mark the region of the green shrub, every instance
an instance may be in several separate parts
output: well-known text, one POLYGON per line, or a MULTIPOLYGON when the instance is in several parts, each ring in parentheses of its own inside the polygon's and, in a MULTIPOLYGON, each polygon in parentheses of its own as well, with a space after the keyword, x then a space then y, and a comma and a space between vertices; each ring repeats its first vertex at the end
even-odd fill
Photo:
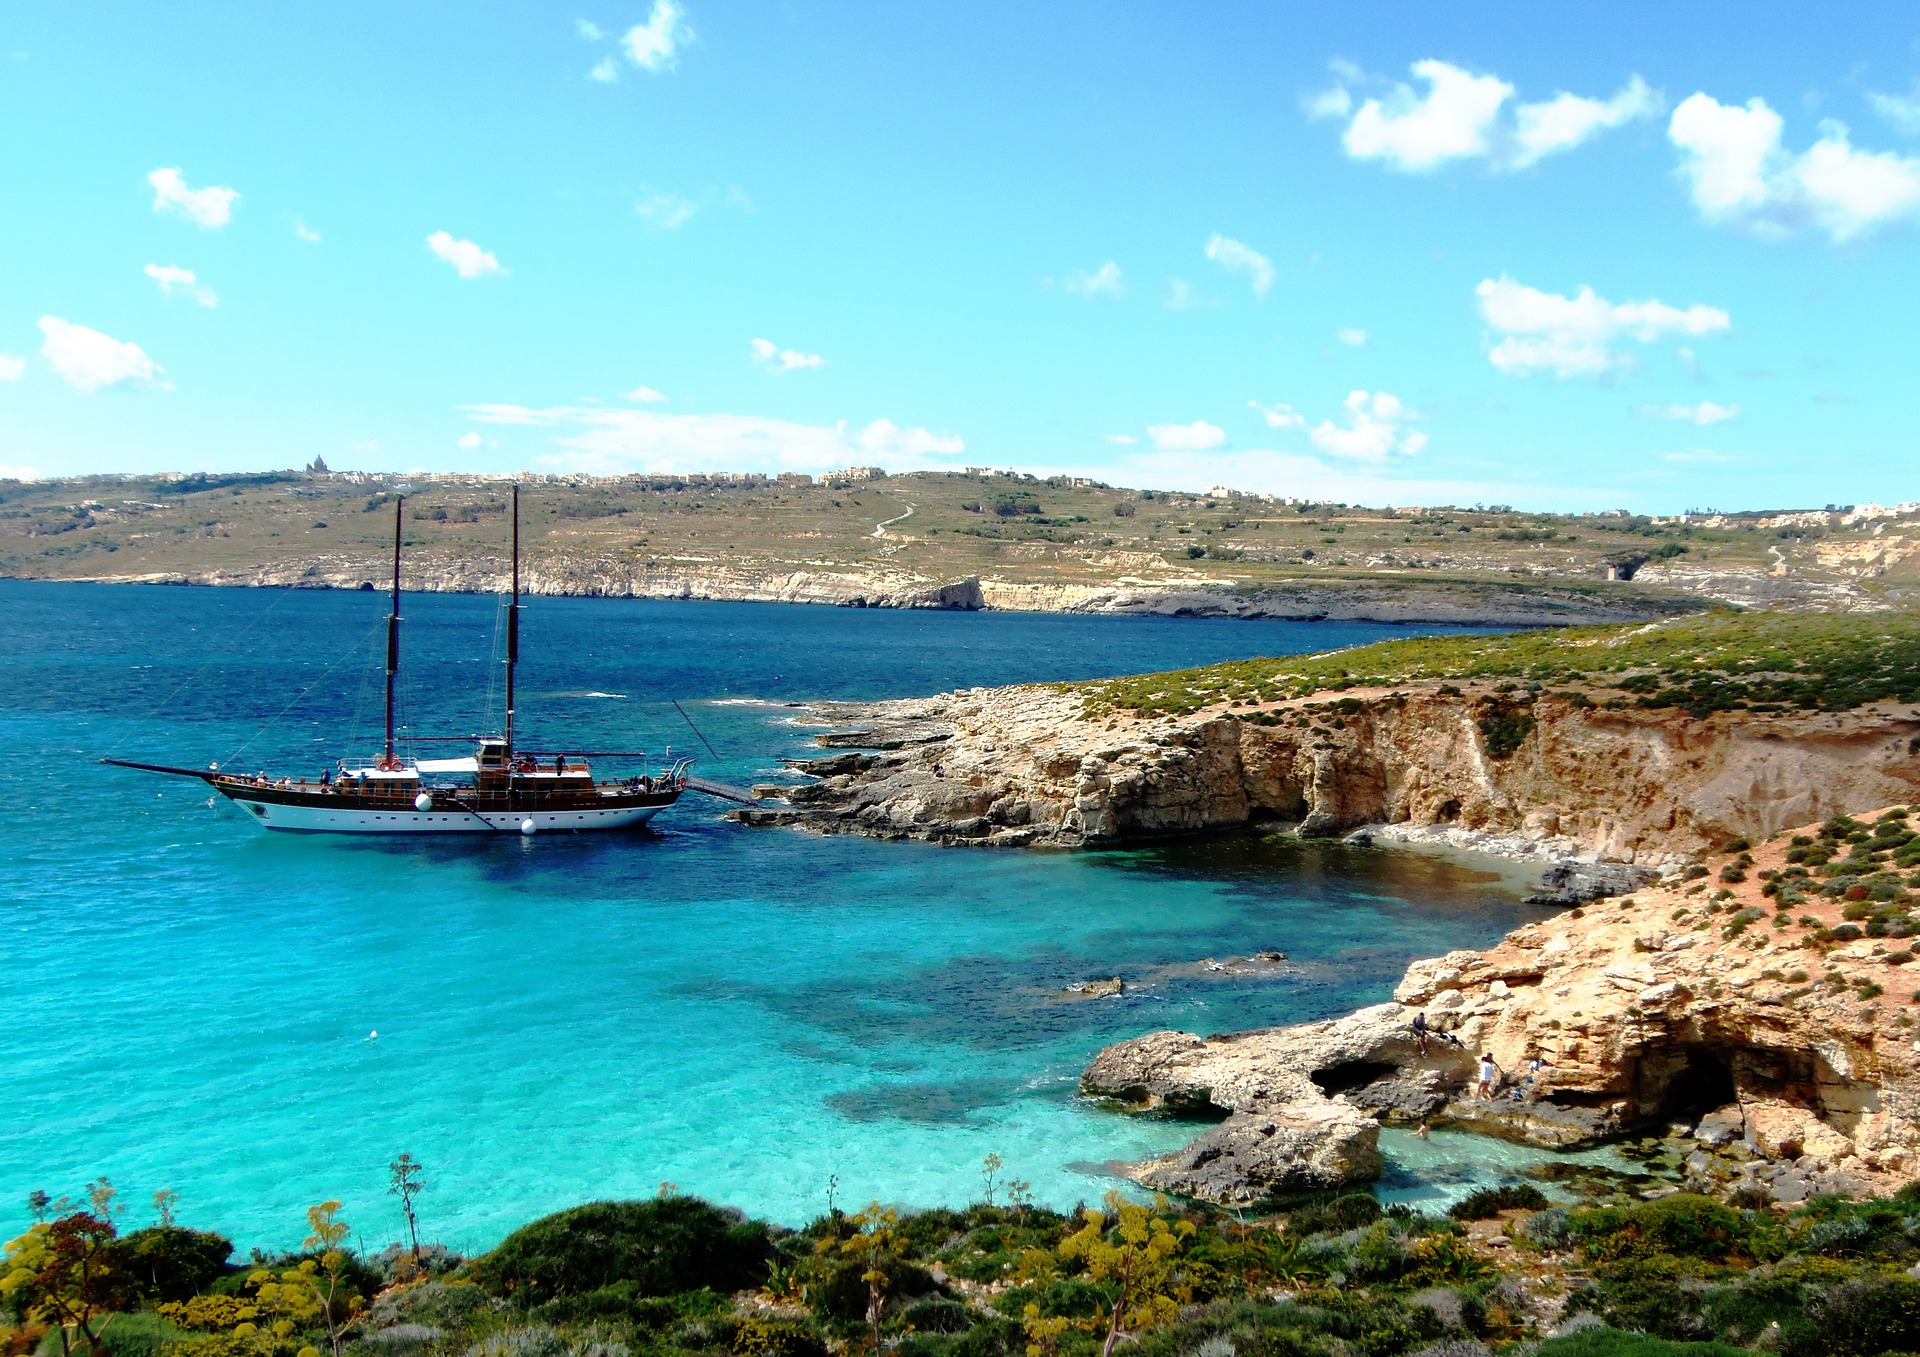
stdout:
POLYGON ((918 1332, 961 1333, 972 1327, 976 1314, 971 1308, 961 1302, 943 1297, 931 1297, 914 1302, 901 1313, 902 1321, 918 1332))
POLYGON ((1491 1219, 1503 1211, 1513 1209, 1540 1210, 1550 1205, 1549 1199, 1535 1186, 1524 1184, 1507 1184, 1496 1187, 1478 1190, 1448 1209, 1447 1215, 1458 1220, 1472 1220, 1491 1219))
POLYGON ((1651 1337, 1642 1333, 1630 1333, 1602 1325, 1582 1329, 1565 1336, 1546 1340, 1532 1349, 1533 1357, 1749 1357, 1749 1351, 1716 1342, 1677 1342, 1651 1337))
POLYGON ((213 1282, 230 1271, 229 1262, 233 1249, 231 1241, 216 1233, 173 1226, 155 1226, 134 1231, 121 1239, 124 1263, 141 1297, 149 1302, 182 1301, 207 1289, 213 1282))
POLYGON ((1295 1208, 1287 1214, 1288 1231, 1299 1238, 1321 1233, 1343 1232, 1371 1224, 1383 1214, 1382 1206, 1371 1194, 1357 1193, 1295 1208))
POLYGON ((1575 1210, 1569 1217, 1570 1235, 1580 1243, 1589 1258, 1600 1261, 1665 1254, 1709 1260, 1723 1260, 1742 1248, 1747 1224, 1739 1212, 1700 1194, 1680 1193, 1657 1201, 1575 1210))
POLYGON ((751 1317, 742 1320, 735 1332, 732 1349, 736 1357, 826 1357, 827 1348, 821 1337, 808 1325, 800 1321, 788 1319, 751 1317))
POLYGON ((766 1226, 693 1197, 669 1196, 652 1200, 595 1203, 552 1214, 517 1230, 472 1265, 473 1278, 491 1292, 531 1306, 629 1281, 640 1296, 666 1296, 707 1287, 725 1294, 761 1283, 773 1252, 766 1226))

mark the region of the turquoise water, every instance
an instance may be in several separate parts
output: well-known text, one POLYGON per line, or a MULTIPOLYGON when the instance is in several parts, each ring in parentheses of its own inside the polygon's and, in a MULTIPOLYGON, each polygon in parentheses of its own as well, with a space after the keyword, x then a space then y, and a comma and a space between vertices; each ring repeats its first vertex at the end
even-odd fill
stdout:
MULTIPOLYGON (((165 1186, 180 1192, 182 1218, 267 1247, 296 1241, 306 1204, 337 1196, 368 1246, 399 1230, 383 1166, 403 1150, 428 1166, 427 1228, 453 1246, 478 1249, 537 1213, 593 1197, 654 1192, 662 1181, 792 1223, 838 1200, 930 1204, 974 1197, 981 1157, 993 1152, 1044 1201, 1064 1207, 1114 1186, 1105 1165, 1178 1145, 1194 1127, 1114 1116, 1075 1099, 1077 1073, 1102 1043, 1166 1025, 1212 1032, 1326 1015, 1385 996, 1408 958, 1487 942, 1531 915, 1494 877, 1415 855, 1251 839, 1089 855, 996 853, 742 829, 691 796, 646 834, 385 842, 265 834, 199 785, 97 766, 95 756, 319 770, 354 728, 363 752, 378 718, 379 598, 359 594, 0 584, 0 730, 13 757, 0 825, 1 1228, 18 1223, 27 1191, 72 1192, 104 1172, 136 1203, 165 1186), (1224 981, 1165 975, 1158 967, 1268 948, 1287 950, 1299 968, 1277 979, 1224 981), (1117 973, 1147 981, 1118 1001, 1059 1003, 1066 982, 1117 973)), ((522 708, 532 741, 676 751, 695 740, 665 699, 679 697, 719 751, 701 770, 734 782, 762 779, 811 746, 787 708, 744 698, 874 697, 1356 644, 1407 630, 1365 626, 876 612, 755 606, 540 600, 527 613, 522 708)), ((496 610, 486 598, 410 599, 405 713, 423 729, 480 727, 496 610)))

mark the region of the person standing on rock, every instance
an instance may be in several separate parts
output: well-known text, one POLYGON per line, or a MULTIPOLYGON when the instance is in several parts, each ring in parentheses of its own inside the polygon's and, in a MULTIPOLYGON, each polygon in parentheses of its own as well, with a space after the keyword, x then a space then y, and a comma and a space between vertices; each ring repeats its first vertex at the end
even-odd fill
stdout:
POLYGON ((1475 1097, 1490 1101, 1494 1099, 1496 1090, 1501 1077, 1501 1071, 1490 1053, 1483 1053, 1479 1065, 1478 1083, 1475 1097))

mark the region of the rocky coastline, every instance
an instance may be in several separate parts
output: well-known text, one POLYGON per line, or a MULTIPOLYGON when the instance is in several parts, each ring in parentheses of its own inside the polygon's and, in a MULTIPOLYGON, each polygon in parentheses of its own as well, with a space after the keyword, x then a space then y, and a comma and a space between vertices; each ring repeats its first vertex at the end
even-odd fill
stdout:
MULTIPOLYGON (((1106 1048, 1083 1073, 1082 1092, 1132 1109, 1222 1118, 1182 1151, 1129 1167, 1143 1185, 1217 1202, 1241 1205, 1280 1193, 1364 1183, 1379 1174, 1378 1129, 1381 1123, 1465 1128, 1553 1149, 1589 1146, 1630 1132, 1676 1128, 1696 1142, 1684 1165, 1690 1189, 1791 1205, 1815 1195, 1886 1193, 1920 1177, 1920 1041, 1915 1040, 1916 981, 1905 926, 1863 936, 1865 884, 1836 898, 1767 885, 1794 881, 1791 836, 1718 857, 1719 874, 1682 872, 1624 899, 1601 902, 1516 931, 1486 952, 1461 951, 1410 965, 1393 999, 1337 1020, 1219 1036, 1160 1031, 1106 1048), (1476 1097, 1479 1054, 1490 1053, 1502 1073, 1496 1097, 1476 1097), (1422 1051, 1415 1018, 1430 1032, 1422 1051)), ((1888 843, 1907 826, 1904 815, 1883 819, 1871 842, 1888 843)), ((1875 830, 1865 813, 1850 832, 1875 830)))
POLYGON ((793 765, 804 781, 755 789, 782 802, 736 813, 746 823, 984 847, 1079 848, 1263 826, 1376 843, 1497 853, 1541 868, 1540 900, 1576 906, 1489 949, 1414 963, 1390 1002, 1329 1021, 1231 1035, 1156 1032, 1107 1048, 1085 1071, 1083 1093, 1134 1110, 1199 1116, 1215 1122, 1182 1151, 1129 1168, 1144 1186, 1228 1205, 1370 1181, 1381 1173, 1380 1124, 1458 1126, 1550 1148, 1572 1148, 1679 1121, 1699 1140, 1685 1167, 1695 1188, 1793 1203, 1820 1192, 1884 1192, 1920 1176, 1920 1045, 1906 1012, 1915 998, 1906 945, 1861 938, 1855 900, 1789 891, 1793 909, 1775 914, 1766 882, 1807 875, 1788 861, 1790 835, 1852 809, 1920 799, 1920 720, 1909 706, 1881 702, 1842 712, 1715 712, 1599 705, 1575 692, 1534 698, 1524 738, 1504 749, 1489 748, 1484 709, 1508 696, 1490 683, 1427 683, 1180 716, 1091 712, 1070 686, 974 690, 914 701, 807 707, 825 755, 793 765), (1492 1101, 1472 1097, 1480 1053, 1490 1053, 1512 1082, 1492 1101), (1535 1058, 1544 1068, 1516 1099, 1512 1088, 1535 1058), (1421 1051, 1414 1015, 1434 1034, 1421 1051))
POLYGON ((979 689, 895 702, 798 706, 795 719, 822 725, 815 742, 835 752, 791 765, 799 780, 756 788, 771 804, 737 813, 747 823, 991 847, 1081 848, 1255 827, 1283 827, 1311 837, 1363 832, 1375 841, 1468 848, 1537 860, 1565 884, 1563 900, 1619 892, 1734 837, 1758 839, 1851 806, 1898 803, 1920 795, 1920 716, 1909 704, 1875 703, 1840 712, 1726 711, 1696 718, 1679 709, 1602 704, 1577 690, 1515 697, 1513 684, 1487 680, 1412 684, 1175 715, 1094 710, 1071 684, 979 689))

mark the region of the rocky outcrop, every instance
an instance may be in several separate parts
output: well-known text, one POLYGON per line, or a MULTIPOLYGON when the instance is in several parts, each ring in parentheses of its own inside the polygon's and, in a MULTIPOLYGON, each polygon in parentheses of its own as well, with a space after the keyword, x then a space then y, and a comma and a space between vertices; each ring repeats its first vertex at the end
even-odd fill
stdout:
POLYGON ((1840 713, 1721 712, 1699 719, 1673 708, 1604 707, 1580 693, 1515 697, 1490 685, 1427 683, 1249 708, 1209 709, 1185 717, 1090 714, 1070 687, 980 689, 912 701, 819 709, 836 727, 821 743, 868 752, 794 765, 813 779, 786 790, 787 805, 740 813, 751 822, 964 844, 1075 847, 1273 823, 1297 826, 1303 834, 1336 834, 1376 825, 1381 838, 1452 840, 1484 847, 1501 835, 1566 868, 1558 884, 1561 899, 1589 898, 1634 887, 1646 871, 1590 865, 1598 858, 1658 870, 1735 836, 1758 838, 1850 805, 1883 804, 1920 795, 1920 718, 1911 707, 1882 704, 1840 713), (1523 735, 1490 748, 1487 715, 1496 709, 1523 735))
POLYGON ((1784 842, 1754 851, 1753 878, 1722 886, 1668 884, 1516 931, 1487 952, 1460 951, 1410 965, 1392 1003, 1362 1010, 1344 1019, 1210 1039, 1157 1032, 1104 1050, 1084 1074, 1083 1090, 1146 1110, 1223 1110, 1231 1115, 1182 1152, 1133 1167, 1139 1181, 1215 1201, 1245 1201, 1289 1185, 1364 1181, 1372 1172, 1359 1119, 1461 1126, 1553 1148, 1582 1145, 1635 1129, 1681 1123, 1694 1128, 1702 1148, 1687 1167, 1700 1186, 1794 1201, 1816 1192, 1886 1190, 1920 1176, 1920 1047, 1907 1016, 1917 996, 1912 951, 1900 941, 1835 941, 1843 905, 1823 897, 1802 899, 1780 923, 1768 923, 1759 875, 1782 869, 1784 842), (1496 1097, 1475 1098, 1477 1056, 1490 1053, 1502 1073, 1496 1097), (1413 1030, 1416 1017, 1432 1032, 1423 1056, 1413 1030), (1261 1138, 1248 1130, 1270 1122, 1280 1129, 1261 1138))

